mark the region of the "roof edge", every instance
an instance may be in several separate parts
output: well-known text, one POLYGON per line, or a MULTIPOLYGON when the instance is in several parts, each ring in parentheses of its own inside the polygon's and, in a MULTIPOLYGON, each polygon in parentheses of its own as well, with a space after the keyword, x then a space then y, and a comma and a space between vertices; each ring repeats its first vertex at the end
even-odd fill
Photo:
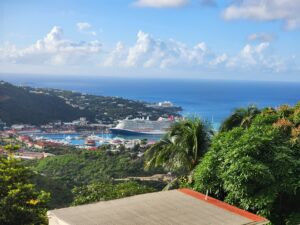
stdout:
POLYGON ((265 224, 269 222, 266 218, 262 217, 247 211, 231 205, 227 203, 223 202, 219 200, 205 195, 201 193, 187 188, 182 188, 184 189, 178 189, 178 191, 198 199, 204 201, 213 205, 231 212, 239 215, 243 217, 247 218, 256 222, 261 222, 258 224, 265 224))

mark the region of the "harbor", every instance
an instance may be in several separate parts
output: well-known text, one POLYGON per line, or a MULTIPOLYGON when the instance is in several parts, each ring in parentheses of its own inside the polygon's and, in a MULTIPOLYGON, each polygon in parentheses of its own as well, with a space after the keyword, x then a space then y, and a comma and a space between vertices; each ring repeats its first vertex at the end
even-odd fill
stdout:
POLYGON ((136 118, 132 119, 126 118, 122 120, 118 120, 115 124, 103 125, 105 124, 91 124, 84 116, 71 122, 55 122, 39 126, 20 124, 15 124, 3 131, 5 134, 17 137, 22 144, 28 148, 39 149, 44 149, 48 147, 63 146, 72 146, 78 148, 94 150, 103 145, 108 145, 116 149, 122 148, 131 149, 138 145, 152 144, 159 140, 167 131, 174 122, 179 119, 172 116, 166 118, 160 117, 156 120, 150 120, 149 117, 136 118))
POLYGON ((67 133, 63 134, 59 133, 41 133, 39 134, 31 134, 31 137, 36 140, 43 140, 52 142, 64 145, 71 145, 80 148, 92 147, 96 147, 107 144, 108 145, 113 145, 120 144, 129 145, 133 142, 137 142, 139 140, 146 140, 151 143, 151 142, 155 142, 161 138, 161 135, 118 135, 110 133, 93 133, 89 135, 77 133, 71 133, 73 134, 67 133))

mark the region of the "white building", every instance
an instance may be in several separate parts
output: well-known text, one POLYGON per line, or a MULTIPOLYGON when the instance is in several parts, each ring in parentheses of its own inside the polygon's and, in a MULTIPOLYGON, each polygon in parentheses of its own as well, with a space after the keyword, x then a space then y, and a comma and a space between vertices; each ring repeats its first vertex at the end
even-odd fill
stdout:
POLYGON ((160 102, 159 101, 158 106, 163 107, 173 107, 174 106, 172 102, 168 101, 163 101, 165 102, 160 102))

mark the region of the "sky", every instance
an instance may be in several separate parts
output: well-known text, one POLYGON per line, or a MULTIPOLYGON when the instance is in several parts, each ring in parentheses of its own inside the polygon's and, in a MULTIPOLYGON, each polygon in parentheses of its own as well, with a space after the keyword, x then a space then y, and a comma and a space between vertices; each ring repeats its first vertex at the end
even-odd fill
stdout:
POLYGON ((133 0, 0 0, 0 73, 29 74, 59 76, 100 76, 190 78, 249 80, 263 80, 300 81, 300 6, 300 1, 292 0, 133 0))

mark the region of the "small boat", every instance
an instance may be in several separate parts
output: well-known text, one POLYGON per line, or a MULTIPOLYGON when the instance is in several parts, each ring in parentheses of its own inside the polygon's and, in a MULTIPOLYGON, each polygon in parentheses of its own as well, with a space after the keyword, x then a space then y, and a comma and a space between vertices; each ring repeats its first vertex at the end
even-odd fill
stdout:
POLYGON ((102 138, 93 134, 93 135, 88 136, 87 139, 96 141, 100 141, 102 138))
POLYGON ((37 136, 36 135, 35 140, 45 140, 45 137, 41 136, 37 136))
POLYGON ((68 136, 64 139, 67 140, 72 140, 72 137, 70 136, 68 136))
POLYGON ((96 146, 96 141, 91 139, 86 139, 85 141, 85 145, 90 146, 96 146))

